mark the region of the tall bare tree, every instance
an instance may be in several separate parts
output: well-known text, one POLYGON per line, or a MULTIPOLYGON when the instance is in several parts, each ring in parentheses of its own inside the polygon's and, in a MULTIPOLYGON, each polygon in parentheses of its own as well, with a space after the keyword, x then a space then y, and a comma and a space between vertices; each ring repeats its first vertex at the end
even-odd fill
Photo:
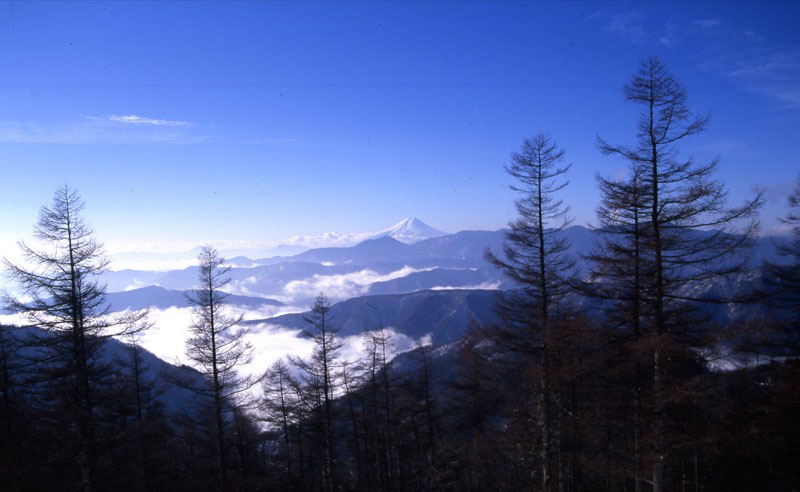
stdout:
POLYGON ((294 408, 296 403, 292 394, 292 386, 296 385, 289 371, 289 366, 282 360, 278 360, 268 370, 262 384, 264 395, 262 408, 264 412, 266 421, 281 431, 283 450, 286 467, 285 473, 289 483, 294 479, 291 439, 291 427, 297 425, 294 408))
POLYGON ((230 314, 226 305, 227 293, 223 290, 229 283, 228 273, 230 268, 222 266, 223 260, 214 248, 205 246, 198 256, 199 263, 198 288, 187 295, 188 300, 194 311, 193 323, 190 328, 192 336, 188 339, 186 353, 210 382, 210 388, 193 388, 199 393, 209 398, 213 406, 215 445, 215 461, 217 485, 220 490, 226 487, 225 435, 227 419, 226 415, 232 412, 241 395, 258 382, 254 377, 240 375, 238 369, 251 361, 252 347, 245 339, 248 331, 240 326, 243 316, 230 314))
POLYGON ((311 309, 311 314, 304 319, 311 327, 304 332, 314 341, 314 348, 310 360, 292 359, 294 364, 303 372, 306 385, 314 396, 311 410, 314 417, 318 419, 320 432, 319 443, 322 456, 321 463, 321 485, 326 490, 336 490, 334 428, 334 396, 338 385, 337 370, 342 345, 337 335, 338 329, 332 324, 331 307, 327 298, 321 293, 317 297, 311 309))
POLYGON ((23 343, 33 348, 29 356, 35 365, 40 388, 70 388, 66 394, 60 389, 57 393, 61 398, 77 443, 76 459, 79 470, 81 489, 92 490, 94 481, 95 397, 107 370, 102 357, 103 338, 131 333, 146 327, 141 322, 147 314, 143 312, 110 315, 105 298, 105 288, 97 278, 108 267, 101 246, 93 237, 93 231, 83 219, 84 203, 77 192, 66 185, 56 191, 52 205, 41 207, 34 235, 43 245, 37 249, 23 242, 18 243, 25 259, 24 265, 4 260, 7 274, 15 281, 29 299, 22 299, 6 293, 5 304, 11 310, 24 315, 32 325, 45 331, 30 330, 23 343))
MULTIPOLYGON (((689 321, 693 302, 725 302, 735 300, 700 296, 694 293, 692 286, 741 272, 746 259, 743 253, 750 244, 758 226, 753 218, 763 200, 759 194, 737 207, 726 207, 726 188, 712 177, 719 163, 718 157, 705 164, 696 164, 692 158, 680 156, 678 145, 685 139, 703 132, 708 127, 709 115, 695 115, 689 108, 687 92, 657 57, 650 57, 642 61, 637 71, 623 89, 625 99, 641 107, 634 146, 612 145, 599 138, 599 147, 603 153, 622 157, 629 162, 633 176, 632 181, 618 186, 606 180, 603 190, 608 202, 628 205, 600 213, 603 229, 612 233, 621 228, 629 240, 619 249, 620 242, 612 242, 608 259, 628 257, 637 272, 619 272, 620 264, 613 261, 602 261, 600 273, 607 276, 621 273, 635 284, 624 297, 647 311, 649 351, 652 365, 652 482, 655 492, 664 490, 666 461, 672 447, 665 441, 669 387, 674 380, 671 367, 677 359, 675 355, 694 335, 689 321)), ((634 327, 642 322, 641 312, 629 318, 634 327)))
POLYGON ((524 140, 521 152, 512 154, 512 162, 505 169, 518 182, 510 187, 521 195, 515 202, 519 218, 510 222, 502 257, 487 250, 486 258, 517 284, 518 288, 499 296, 497 304, 498 313, 503 321, 493 335, 514 350, 538 354, 541 373, 537 413, 541 435, 540 461, 541 485, 543 491, 551 491, 553 475, 551 404, 551 355, 548 344, 554 322, 558 316, 559 304, 568 286, 567 278, 574 265, 574 260, 567 255, 569 244, 562 231, 570 224, 569 209, 557 195, 569 182, 563 179, 571 166, 563 164, 564 152, 548 135, 541 133, 524 140))
MULTIPOLYGON (((648 279, 653 276, 653 261, 645 246, 649 233, 650 197, 649 182, 644 179, 644 165, 638 162, 629 162, 628 177, 624 179, 612 179, 596 176, 602 201, 597 209, 598 225, 595 229, 597 241, 587 258, 591 263, 590 281, 582 285, 582 293, 602 300, 607 338, 615 341, 614 347, 618 352, 616 366, 626 366, 618 378, 613 379, 621 385, 615 391, 618 395, 626 394, 630 395, 632 438, 633 443, 628 468, 633 469, 634 491, 642 491, 643 481, 641 476, 642 456, 641 445, 642 409, 642 395, 645 371, 639 348, 643 336, 642 325, 647 312, 644 289, 648 279)), ((601 142, 601 149, 605 151, 607 144, 601 142)))

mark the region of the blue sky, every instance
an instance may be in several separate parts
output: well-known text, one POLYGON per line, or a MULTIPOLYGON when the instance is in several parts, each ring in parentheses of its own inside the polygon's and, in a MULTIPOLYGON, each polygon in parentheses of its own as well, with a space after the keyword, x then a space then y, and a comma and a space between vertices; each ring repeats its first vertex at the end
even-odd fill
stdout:
POLYGON ((743 199, 755 184, 767 188, 769 201, 761 216, 764 227, 772 229, 797 171, 800 152, 800 3, 546 3, 538 2, 240 3, 81 3, 0 3, 0 210, 3 226, 1 250, 29 235, 39 209, 65 181, 79 190, 87 203, 87 216, 101 240, 118 249, 125 245, 191 244, 200 241, 229 240, 258 243, 303 234, 380 230, 410 215, 446 231, 502 227, 514 214, 508 178, 502 168, 524 137, 544 130, 564 147, 573 169, 563 199, 571 205, 578 225, 593 222, 596 203, 594 175, 615 176, 625 165, 598 153, 594 144, 597 134, 614 143, 632 140, 637 110, 624 102, 619 91, 644 56, 659 55, 688 89, 692 108, 713 114, 710 130, 682 147, 700 161, 721 156, 720 178, 728 184, 732 201, 743 199))

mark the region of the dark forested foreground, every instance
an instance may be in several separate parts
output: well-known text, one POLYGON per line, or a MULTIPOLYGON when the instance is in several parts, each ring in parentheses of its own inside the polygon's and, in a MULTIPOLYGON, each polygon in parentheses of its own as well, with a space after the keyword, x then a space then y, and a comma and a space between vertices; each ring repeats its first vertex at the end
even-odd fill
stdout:
POLYGON ((790 201, 793 212, 782 219, 794 230, 793 240, 779 245, 780 259, 751 271, 744 270, 762 196, 734 206, 727 205, 724 185, 713 178, 717 161, 701 165, 680 154, 681 141, 705 130, 709 119, 690 112, 686 91, 656 58, 645 59, 622 93, 641 110, 631 145, 617 145, 598 138, 599 151, 626 163, 628 175, 618 179, 597 178, 601 200, 595 232, 601 239, 588 257, 589 271, 579 271, 562 232, 569 224, 569 206, 558 199, 569 173, 564 151, 545 133, 527 139, 506 169, 516 182, 518 218, 511 222, 503 251, 487 251, 486 258, 518 287, 497 294, 494 323, 473 323, 465 338, 441 346, 425 345, 391 359, 390 331, 377 326, 363 335, 366 352, 359 361, 346 360, 328 300, 321 294, 306 317, 307 334, 316 347, 308 360, 289 357, 269 367, 261 378, 242 377, 237 370, 252 357, 240 320, 226 308, 226 270, 213 248, 202 250, 198 286, 187 300, 196 314, 185 354, 198 368, 154 367, 154 357, 138 346, 138 333, 148 328, 146 313, 110 314, 95 275, 106 267, 89 228, 81 221, 81 199, 67 187, 57 192, 53 206, 43 208, 35 235, 51 247, 38 250, 23 245, 29 268, 6 262, 7 271, 27 295, 24 301, 7 295, 5 305, 29 319, 30 326, 0 328, 0 488, 7 490, 632 490, 800 490, 800 275, 800 181, 790 201), (723 295, 697 286, 727 278, 750 279, 749 287, 723 295), (711 313, 718 306, 740 306, 738 319, 720 324, 711 313))

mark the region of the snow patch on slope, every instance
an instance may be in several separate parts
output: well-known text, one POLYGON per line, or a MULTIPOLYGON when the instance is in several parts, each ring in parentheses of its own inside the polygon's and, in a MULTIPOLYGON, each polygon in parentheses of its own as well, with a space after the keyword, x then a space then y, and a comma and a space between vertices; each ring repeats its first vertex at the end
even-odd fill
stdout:
POLYGON ((405 243, 411 244, 422 240, 446 235, 447 233, 429 226, 422 221, 414 217, 406 218, 389 228, 374 235, 369 239, 374 239, 388 236, 405 243))

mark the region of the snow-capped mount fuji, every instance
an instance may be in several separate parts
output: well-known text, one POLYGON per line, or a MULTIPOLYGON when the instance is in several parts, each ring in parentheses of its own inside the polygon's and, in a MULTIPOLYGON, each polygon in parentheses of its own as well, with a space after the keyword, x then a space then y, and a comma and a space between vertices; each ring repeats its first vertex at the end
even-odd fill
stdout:
POLYGON ((410 217, 404 219, 391 227, 372 236, 368 239, 374 239, 388 236, 407 244, 412 244, 423 240, 447 235, 447 233, 432 227, 420 220, 414 217, 410 217))

